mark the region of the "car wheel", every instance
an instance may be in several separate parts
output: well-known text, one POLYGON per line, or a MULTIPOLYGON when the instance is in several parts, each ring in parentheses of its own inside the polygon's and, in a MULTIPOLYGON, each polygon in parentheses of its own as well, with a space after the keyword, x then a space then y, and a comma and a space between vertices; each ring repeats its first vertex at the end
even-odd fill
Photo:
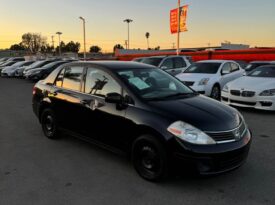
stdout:
POLYGON ((134 167, 140 176, 145 179, 149 181, 158 181, 162 179, 167 175, 168 165, 167 155, 166 150, 161 142, 154 137, 149 135, 145 135, 147 136, 142 136, 140 137, 134 142, 132 150, 132 160, 134 167))
POLYGON ((58 134, 58 128, 55 115, 53 111, 50 109, 46 109, 42 112, 41 119, 41 123, 44 135, 49 138, 52 139, 57 139, 59 137, 58 134))
POLYGON ((212 89, 210 97, 216 100, 220 101, 221 97, 221 93, 220 88, 218 85, 214 85, 214 87, 212 89))

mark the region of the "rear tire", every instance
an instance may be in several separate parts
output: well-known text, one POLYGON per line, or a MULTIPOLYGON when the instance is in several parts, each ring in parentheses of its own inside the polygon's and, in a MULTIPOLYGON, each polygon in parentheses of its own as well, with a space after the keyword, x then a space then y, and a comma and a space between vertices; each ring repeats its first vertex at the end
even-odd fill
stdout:
POLYGON ((220 101, 221 99, 221 90, 219 86, 218 85, 214 85, 214 87, 212 89, 210 97, 216 100, 220 101))
POLYGON ((51 109, 44 109, 41 115, 41 123, 43 132, 46 137, 50 139, 55 139, 59 138, 58 127, 56 117, 54 113, 51 109))
POLYGON ((134 167, 139 175, 146 180, 155 182, 165 178, 167 176, 168 170, 168 156, 165 148, 163 144, 158 140, 154 137, 149 135, 144 135, 135 140, 133 144, 132 151, 132 160, 134 167))

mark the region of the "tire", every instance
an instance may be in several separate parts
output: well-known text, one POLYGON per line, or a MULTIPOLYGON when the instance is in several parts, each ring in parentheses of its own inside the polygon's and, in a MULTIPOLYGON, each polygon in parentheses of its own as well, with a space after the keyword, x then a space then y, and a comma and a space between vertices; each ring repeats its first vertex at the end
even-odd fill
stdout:
POLYGON ((168 158, 166 150, 162 143, 154 137, 149 135, 144 135, 135 140, 133 144, 132 151, 132 162, 135 169, 140 176, 146 180, 154 182, 159 181, 167 176, 168 172, 168 158))
POLYGON ((218 85, 214 85, 214 87, 212 89, 210 97, 216 100, 220 101, 221 99, 221 91, 219 86, 218 85))
POLYGON ((59 138, 58 127, 56 119, 54 112, 50 109, 44 109, 41 115, 41 124, 43 132, 46 137, 50 139, 55 139, 59 138))

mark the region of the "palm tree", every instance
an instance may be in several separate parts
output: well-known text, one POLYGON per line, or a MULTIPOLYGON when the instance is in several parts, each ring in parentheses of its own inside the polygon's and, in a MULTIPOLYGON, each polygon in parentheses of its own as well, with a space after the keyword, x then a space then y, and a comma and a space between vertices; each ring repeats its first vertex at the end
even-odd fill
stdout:
POLYGON ((146 32, 145 36, 147 40, 147 46, 149 50, 149 41, 150 33, 148 32, 146 32))

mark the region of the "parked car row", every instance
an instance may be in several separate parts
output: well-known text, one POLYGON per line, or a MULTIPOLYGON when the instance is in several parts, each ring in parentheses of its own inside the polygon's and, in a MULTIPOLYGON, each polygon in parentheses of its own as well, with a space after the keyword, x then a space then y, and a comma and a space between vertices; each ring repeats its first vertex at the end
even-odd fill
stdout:
POLYGON ((38 80, 44 79, 55 69, 59 66, 66 63, 73 61, 74 60, 63 60, 59 58, 45 60, 31 61, 27 61, 26 62, 24 58, 12 58, 8 59, 4 58, 5 59, 1 59, 0 68, 1 76, 4 77, 14 77, 25 78, 31 80, 37 81, 38 80), (21 60, 24 59, 24 61, 21 60))
MULTIPOLYGON (((275 63, 275 61, 255 61, 248 63, 248 64, 242 61, 218 60, 206 60, 193 63, 186 68, 181 68, 181 73, 174 76, 188 86, 199 93, 223 102, 229 105, 244 107, 251 107, 264 110, 275 110, 275 79, 273 71, 275 63)), ((153 65, 162 69, 159 63, 169 58, 177 58, 174 56, 168 57, 164 57, 151 57, 134 59, 134 61, 153 65)), ((182 55, 181 59, 185 59, 182 55)), ((167 73, 174 74, 168 71, 167 73)))

